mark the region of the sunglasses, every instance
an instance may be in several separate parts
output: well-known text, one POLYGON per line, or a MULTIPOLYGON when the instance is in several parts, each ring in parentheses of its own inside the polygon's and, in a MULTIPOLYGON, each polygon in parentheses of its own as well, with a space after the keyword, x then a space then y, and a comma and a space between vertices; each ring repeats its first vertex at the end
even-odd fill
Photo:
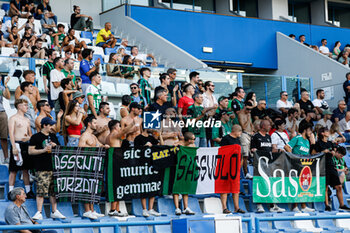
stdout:
POLYGON ((131 89, 137 89, 137 87, 131 87, 131 89))
POLYGON ((210 85, 211 87, 215 87, 215 85, 210 85))
POLYGON ((283 96, 288 96, 288 94, 284 94, 283 96))
POLYGON ((50 106, 48 103, 46 104, 43 105, 45 106, 50 106))

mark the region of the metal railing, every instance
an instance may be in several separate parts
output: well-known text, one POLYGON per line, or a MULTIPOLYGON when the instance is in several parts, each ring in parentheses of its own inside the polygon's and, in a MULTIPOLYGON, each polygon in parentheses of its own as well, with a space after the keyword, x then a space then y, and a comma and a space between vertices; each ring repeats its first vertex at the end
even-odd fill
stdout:
POLYGON ((286 221, 305 220, 312 220, 331 219, 350 219, 350 214, 348 215, 338 215, 312 216, 296 216, 274 217, 255 217, 255 231, 256 233, 260 233, 260 222, 263 221, 286 221))
MULTIPOLYGON (((40 225, 42 224, 28 225, 0 225, 0 231, 13 230, 37 230, 46 229, 44 230, 53 229, 59 229, 76 228, 80 228, 103 227, 114 227, 114 233, 119 233, 119 227, 124 226, 143 226, 148 225, 146 226, 161 225, 167 225, 172 224, 172 220, 160 220, 158 221, 148 221, 126 222, 108 222, 98 223, 94 222, 88 223, 76 223, 46 224, 40 225)), ((252 222, 251 218, 242 218, 242 224, 247 223, 247 229, 248 233, 252 233, 252 222)))

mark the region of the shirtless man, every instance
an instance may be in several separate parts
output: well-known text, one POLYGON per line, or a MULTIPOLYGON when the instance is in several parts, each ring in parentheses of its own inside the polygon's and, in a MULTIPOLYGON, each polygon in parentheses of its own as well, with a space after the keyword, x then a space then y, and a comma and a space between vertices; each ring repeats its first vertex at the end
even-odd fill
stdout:
MULTIPOLYGON (((54 118, 50 115, 51 109, 51 108, 47 100, 41 100, 37 102, 36 108, 39 112, 39 114, 35 120, 35 127, 38 133, 39 132, 41 131, 41 120, 46 117, 53 119, 54 118)), ((60 120, 64 113, 63 110, 60 110, 57 116, 56 131, 57 132, 61 131, 60 130, 60 128, 61 120, 60 120)))
MULTIPOLYGON (((126 127, 122 131, 121 129, 120 122, 117 120, 110 120, 108 123, 109 132, 110 132, 108 136, 106 138, 106 144, 107 144, 111 147, 121 147, 121 137, 127 133, 137 130, 137 128, 133 122, 126 127)), ((111 207, 109 212, 108 213, 109 216, 114 216, 123 217, 128 215, 129 214, 120 212, 119 203, 119 201, 114 201, 116 202, 111 202, 111 207)))
POLYGON ((139 116, 142 110, 141 111, 141 106, 137 103, 136 102, 132 102, 129 106, 130 112, 127 116, 121 119, 121 128, 123 131, 126 127, 134 122, 135 126, 136 126, 135 130, 131 131, 132 132, 125 133, 125 138, 122 143, 122 147, 124 148, 133 147, 134 145, 134 141, 135 137, 142 133, 142 124, 143 120, 139 116))
MULTIPOLYGON (((39 110, 36 108, 38 100, 39 102, 40 100, 40 94, 38 88, 35 86, 33 86, 33 92, 29 97, 30 100, 35 109, 36 112, 39 110)), ((27 70, 23 72, 23 76, 26 82, 30 82, 30 83, 34 84, 35 80, 35 72, 31 70, 27 70)), ((18 86, 15 91, 15 99, 19 99, 21 95, 23 95, 24 94, 20 87, 21 86, 18 86)))
POLYGON ((9 119, 9 134, 12 147, 10 153, 10 158, 9 169, 10 173, 9 178, 9 191, 13 190, 16 178, 17 172, 18 171, 22 170, 23 174, 23 179, 25 186, 25 190, 27 194, 29 193, 30 198, 34 198, 34 194, 31 192, 29 178, 28 169, 31 169, 30 164, 30 159, 28 153, 28 143, 32 134, 29 119, 24 116, 28 109, 28 101, 21 99, 17 99, 15 102, 15 107, 18 112, 9 119))
POLYGON ((165 112, 165 117, 162 121, 160 135, 160 140, 162 145, 167 145, 171 146, 173 145, 175 146, 180 144, 181 140, 185 139, 184 138, 181 129, 177 124, 176 127, 172 119, 175 119, 176 115, 176 112, 174 108, 167 108, 165 112))
POLYGON ((252 175, 248 173, 248 167, 247 169, 251 140, 251 138, 254 133, 254 129, 251 118, 251 111, 253 107, 252 103, 248 102, 247 102, 243 109, 244 110, 239 111, 238 114, 238 121, 242 128, 242 133, 240 139, 242 150, 242 155, 243 159, 242 162, 243 168, 246 178, 251 179, 252 179, 252 175))
POLYGON ((111 120, 108 116, 110 112, 110 110, 109 103, 105 102, 101 102, 99 106, 99 114, 97 118, 97 124, 96 135, 98 139, 102 144, 106 144, 106 139, 110 132, 108 125, 108 124, 111 120))
MULTIPOLYGON (((100 143, 96 136, 94 134, 95 130, 96 132, 97 125, 97 121, 94 115, 90 113, 84 121, 84 125, 86 126, 86 131, 81 135, 78 146, 81 147, 98 147, 105 146, 101 143, 100 143)), ((96 219, 100 217, 103 217, 105 215, 100 214, 95 211, 94 210, 94 205, 91 203, 84 203, 85 213, 84 211, 83 216, 92 219, 96 219)), ((106 147, 109 148, 108 144, 106 147)))

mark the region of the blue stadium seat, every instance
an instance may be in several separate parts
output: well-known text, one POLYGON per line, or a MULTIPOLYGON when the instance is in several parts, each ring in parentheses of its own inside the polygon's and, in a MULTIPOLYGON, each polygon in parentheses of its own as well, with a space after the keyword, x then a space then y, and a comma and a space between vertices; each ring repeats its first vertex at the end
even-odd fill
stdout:
POLYGON ((65 146, 64 138, 61 134, 57 133, 56 136, 61 146, 65 146))
MULTIPOLYGON (((188 201, 188 205, 190 209, 196 213, 195 215, 201 215, 203 214, 201 209, 197 198, 189 197, 188 201)), ((183 209, 184 209, 182 200, 180 203, 180 208, 183 209)))
POLYGON ((160 213, 170 215, 174 215, 175 213, 175 207, 173 201, 173 199, 162 198, 158 198, 157 202, 158 210, 160 213))
MULTIPOLYGON (((33 200, 27 199, 25 203, 26 206, 29 214, 31 217, 34 216, 37 211, 37 205, 36 200, 33 200)), ((46 214, 44 210, 44 205, 43 208, 42 213, 43 219, 46 219, 47 218, 46 214)))
MULTIPOLYGON (((112 227, 103 227, 99 228, 99 233, 114 233, 114 228, 112 227)), ((104 219, 100 219, 101 224, 103 222, 118 222, 118 219, 112 218, 102 218, 104 219)), ((122 231, 120 227, 118 227, 118 232, 121 233, 122 231)))
MULTIPOLYGON (((85 212, 84 205, 85 204, 79 203, 78 206, 78 216, 83 217, 83 213, 85 212)), ((97 204, 95 204, 94 207, 94 211, 98 212, 96 213, 101 213, 100 206, 97 204)))
POLYGON ((105 48, 105 52, 104 50, 105 54, 106 55, 110 55, 112 53, 117 53, 117 49, 115 48, 105 48))
MULTIPOLYGON (((127 226, 127 228, 126 233, 149 233, 149 231, 148 226, 127 226)), ((145 218, 135 217, 137 218, 131 218, 127 219, 128 222, 143 221, 145 221, 145 218)))
POLYGON ((319 212, 324 212, 325 210, 325 203, 323 202, 314 202, 314 209, 319 212))
POLYGON ((101 64, 104 64, 104 57, 103 59, 102 55, 98 54, 94 54, 93 57, 92 62, 94 63, 96 60, 100 59, 101 60, 101 64))
MULTIPOLYGON (((53 221, 49 219, 45 219, 47 220, 42 220, 41 223, 41 225, 48 225, 56 224, 60 223, 57 221, 53 221)), ((53 229, 58 232, 56 233, 64 233, 64 229, 62 228, 58 229, 53 229)))
MULTIPOLYGON (((154 225, 153 228, 153 233, 167 233, 172 232, 171 226, 170 224, 168 225, 154 225)), ((171 220, 171 218, 167 217, 155 217, 154 221, 160 221, 171 220)))
MULTIPOLYGON (((81 220, 81 218, 79 217, 74 216, 73 210, 72 208, 72 204, 69 202, 57 202, 57 209, 67 218, 65 219, 60 219, 58 220, 64 223, 69 223, 73 220, 81 220)), ((51 212, 51 208, 50 206, 50 210, 51 212)))
POLYGON ((345 229, 338 227, 337 228, 334 224, 333 220, 331 219, 318 219, 320 220, 316 220, 316 227, 322 228, 329 231, 334 232, 341 232, 345 229))
MULTIPOLYGON (((20 187, 25 188, 24 183, 22 180, 17 180, 17 177, 19 177, 19 174, 17 174, 15 183, 14 187, 20 187)), ((4 187, 4 197, 5 201, 8 201, 8 199, 7 195, 9 191, 9 185, 7 182, 4 187)))
MULTIPOLYGON (((3 3, 1 7, 1 9, 2 9, 6 12, 8 12, 10 8, 10 4, 8 3, 3 3)), ((11 21, 11 17, 9 17, 10 19, 11 21)), ((7 17, 6 15, 4 18, 7 17)), ((5 20, 4 21, 5 23, 5 20)))
MULTIPOLYGON (((232 195, 229 195, 227 201, 227 207, 230 211, 234 212, 235 210, 234 206, 233 199, 232 195)), ((241 197, 239 197, 239 205, 240 209, 244 210, 247 214, 248 212, 248 211, 245 204, 244 199, 241 197)))
POLYGON ((0 184, 3 185, 7 183, 8 183, 9 174, 8 167, 4 165, 0 165, 0 184))
POLYGON ((346 196, 350 196, 350 181, 346 181, 344 185, 344 188, 343 191, 344 189, 344 193, 346 196))
POLYGON ((4 217, 5 211, 7 207, 10 203, 11 202, 0 202, 0 225, 6 225, 6 223, 4 217))
MULTIPOLYGON (((136 216, 137 217, 141 217, 143 218, 142 212, 143 212, 142 204, 141 203, 141 199, 132 199, 132 207, 131 211, 132 215, 136 216)), ((146 218, 148 219, 154 219, 154 217, 152 216, 148 217, 146 218)), ((148 207, 148 199, 146 199, 146 204, 148 207)))
POLYGON ((275 221, 273 222, 273 226, 276 230, 277 229, 281 231, 287 232, 296 233, 302 232, 302 230, 294 228, 293 227, 290 221, 275 221))
MULTIPOLYGON (((7 21, 11 21, 11 17, 7 16, 4 16, 3 19, 3 23, 5 23, 7 21)), ((4 3, 2 6, 3 8, 4 3)))
POLYGON ((267 221, 260 221, 260 225, 261 233, 277 233, 280 231, 276 229, 272 229, 272 228, 267 221))
POLYGON ((89 40, 93 41, 93 34, 90 32, 86 31, 82 31, 80 37, 82 38, 91 39, 89 40))

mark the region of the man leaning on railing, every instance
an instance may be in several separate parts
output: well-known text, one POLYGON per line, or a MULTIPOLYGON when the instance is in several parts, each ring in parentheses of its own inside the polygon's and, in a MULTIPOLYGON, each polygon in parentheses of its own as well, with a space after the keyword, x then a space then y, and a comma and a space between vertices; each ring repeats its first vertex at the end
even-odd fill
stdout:
MULTIPOLYGON (((26 207, 24 203, 26 200, 26 193, 25 193, 23 188, 17 187, 16 187, 7 195, 9 195, 9 199, 14 202, 9 204, 5 211, 5 220, 8 225, 29 225, 38 224, 38 222, 34 221, 30 216, 26 207)), ((44 231, 36 230, 21 230, 17 231, 6 231, 9 233, 18 233, 16 232, 25 233, 37 233, 41 232, 50 233, 57 233, 57 231, 53 230, 44 231)))

